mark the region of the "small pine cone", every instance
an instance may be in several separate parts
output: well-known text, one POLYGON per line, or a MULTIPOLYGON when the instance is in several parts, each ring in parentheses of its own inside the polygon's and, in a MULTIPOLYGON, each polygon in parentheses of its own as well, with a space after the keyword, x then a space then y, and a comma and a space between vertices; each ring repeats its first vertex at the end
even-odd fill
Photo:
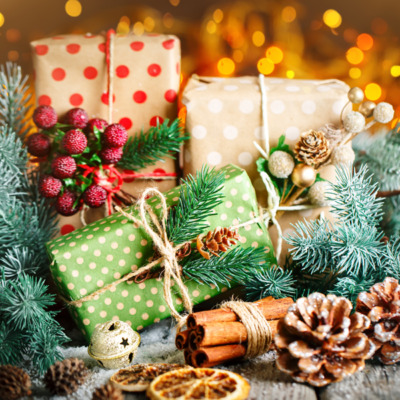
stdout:
POLYGON ((357 299, 356 310, 365 315, 371 320, 371 326, 366 332, 370 339, 376 346, 376 353, 383 364, 393 364, 400 361, 400 286, 396 279, 387 277, 382 283, 378 283, 371 287, 369 292, 361 292, 357 299))
POLYGON ((31 394, 31 381, 29 375, 23 370, 17 367, 10 365, 0 366, 0 400, 15 400, 20 398, 31 394))
POLYGON ((278 351, 277 368, 291 375, 294 380, 300 382, 307 382, 314 386, 324 386, 330 383, 339 381, 348 375, 352 374, 364 367, 364 360, 371 357, 375 350, 375 346, 363 332, 369 327, 370 321, 366 316, 356 312, 350 316, 352 307, 351 302, 345 298, 332 295, 324 295, 320 293, 314 293, 306 298, 300 298, 289 309, 285 317, 279 321, 274 341, 278 351))
POLYGON ((294 149, 294 153, 297 160, 308 165, 313 166, 318 166, 325 161, 326 161, 330 154, 329 144, 323 133, 323 132, 311 130, 302 134, 294 149))
POLYGON ((88 371, 83 361, 76 358, 70 358, 63 361, 59 361, 49 368, 44 377, 45 384, 52 394, 59 395, 67 395, 75 392, 78 388, 85 380, 88 374, 88 371))
POLYGON ((204 238, 201 234, 197 238, 197 249, 204 258, 209 259, 213 255, 219 257, 219 252, 226 252, 231 246, 236 244, 236 241, 240 239, 240 237, 236 230, 227 228, 218 228, 213 231, 209 231, 204 238))
POLYGON ((122 392, 119 388, 117 388, 110 383, 101 386, 94 391, 93 395, 92 400, 123 400, 124 396, 122 392))
POLYGON ((191 253, 191 245, 190 243, 186 243, 176 252, 176 256, 180 259, 182 259, 189 256, 191 253))

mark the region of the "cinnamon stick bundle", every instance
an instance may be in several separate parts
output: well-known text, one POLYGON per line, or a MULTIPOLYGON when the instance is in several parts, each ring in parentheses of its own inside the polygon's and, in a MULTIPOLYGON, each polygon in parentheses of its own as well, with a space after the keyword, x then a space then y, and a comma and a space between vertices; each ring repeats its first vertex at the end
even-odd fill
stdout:
MULTIPOLYGON (((178 333, 176 337, 176 347, 180 350, 184 350, 185 362, 196 367, 210 367, 239 358, 244 357, 246 353, 248 336, 246 327, 232 310, 225 308, 217 309, 190 314, 187 321, 187 330, 178 333)), ((292 298, 276 299, 270 297, 254 302, 268 322, 271 329, 272 337, 276 332, 279 319, 283 318, 289 307, 293 302, 292 298)))

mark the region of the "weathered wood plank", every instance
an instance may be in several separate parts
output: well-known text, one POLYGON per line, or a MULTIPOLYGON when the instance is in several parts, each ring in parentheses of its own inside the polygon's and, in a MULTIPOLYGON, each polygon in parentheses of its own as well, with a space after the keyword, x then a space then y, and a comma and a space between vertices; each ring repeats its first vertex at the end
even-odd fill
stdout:
POLYGON ((376 361, 369 361, 364 370, 339 382, 319 390, 319 398, 322 400, 345 400, 349 399, 368 400, 376 400, 374 399, 387 400, 400 399, 400 370, 399 366, 385 366, 376 361))

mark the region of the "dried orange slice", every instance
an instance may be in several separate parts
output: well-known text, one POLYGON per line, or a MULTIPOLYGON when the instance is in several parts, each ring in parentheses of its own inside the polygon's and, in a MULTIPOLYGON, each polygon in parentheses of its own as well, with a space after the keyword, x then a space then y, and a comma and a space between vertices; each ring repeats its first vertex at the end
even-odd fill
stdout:
POLYGON ((156 377, 167 372, 183 368, 192 368, 188 366, 177 364, 156 363, 154 364, 137 364, 120 370, 111 376, 110 381, 114 386, 124 391, 133 392, 138 392, 145 391, 153 380, 156 377))
POLYGON ((207 368, 197 368, 195 369, 183 369, 169 372, 159 376, 153 380, 146 392, 147 396, 152 400, 163 400, 167 399, 184 400, 209 400, 213 399, 230 400, 243 400, 248 397, 250 386, 246 380, 239 375, 229 371, 207 368))

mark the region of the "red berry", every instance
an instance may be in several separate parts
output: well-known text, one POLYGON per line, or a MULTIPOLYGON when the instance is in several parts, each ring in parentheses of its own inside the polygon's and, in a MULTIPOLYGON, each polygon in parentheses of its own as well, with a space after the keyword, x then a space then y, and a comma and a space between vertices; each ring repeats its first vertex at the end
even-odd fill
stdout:
POLYGON ((70 191, 65 191, 64 193, 58 196, 55 205, 55 207, 58 213, 65 216, 69 216, 74 214, 78 212, 80 208, 80 207, 79 203, 76 207, 74 207, 74 203, 75 203, 77 199, 77 195, 74 193, 70 191))
POLYGON ((127 141, 128 137, 126 129, 121 125, 119 124, 110 124, 105 130, 103 134, 103 144, 105 147, 112 148, 120 147, 124 146, 127 141))
POLYGON ((60 192, 62 186, 62 182, 58 179, 50 175, 47 175, 42 177, 39 183, 39 191, 42 196, 48 198, 53 198, 58 196, 60 192))
POLYGON ((86 204, 90 207, 95 208, 102 206, 105 202, 107 198, 107 191, 102 187, 98 185, 93 184, 87 188, 83 194, 83 199, 86 204))
POLYGON ((37 157, 43 157, 49 154, 49 153, 51 149, 51 142, 49 136, 43 133, 35 133, 30 136, 29 137, 27 141, 27 145, 29 153, 37 157))
POLYGON ((33 120, 37 127, 44 129, 49 129, 53 127, 54 127, 57 122, 57 115, 54 109, 50 106, 46 105, 44 105, 37 107, 34 111, 33 116, 33 120))
POLYGON ((72 125, 76 128, 83 129, 85 128, 88 122, 88 115, 84 109, 80 108, 73 108, 66 113, 65 120, 66 124, 72 125))
POLYGON ((102 160, 104 164, 114 164, 120 161, 122 157, 123 153, 123 149, 121 148, 106 148, 102 150, 101 150, 99 154, 101 159, 102 160))
POLYGON ((53 176, 60 179, 69 178, 73 176, 77 168, 75 160, 70 156, 66 155, 62 155, 55 158, 52 163, 52 172, 53 176))
POLYGON ((71 154, 79 154, 83 152, 87 146, 87 139, 84 133, 77 129, 73 129, 66 132, 61 142, 61 146, 66 153, 71 154))
POLYGON ((90 120, 89 120, 87 125, 86 127, 86 131, 89 132, 93 132, 95 127, 102 132, 104 131, 104 130, 108 125, 107 121, 106 121, 103 119, 98 118, 94 118, 90 120))

